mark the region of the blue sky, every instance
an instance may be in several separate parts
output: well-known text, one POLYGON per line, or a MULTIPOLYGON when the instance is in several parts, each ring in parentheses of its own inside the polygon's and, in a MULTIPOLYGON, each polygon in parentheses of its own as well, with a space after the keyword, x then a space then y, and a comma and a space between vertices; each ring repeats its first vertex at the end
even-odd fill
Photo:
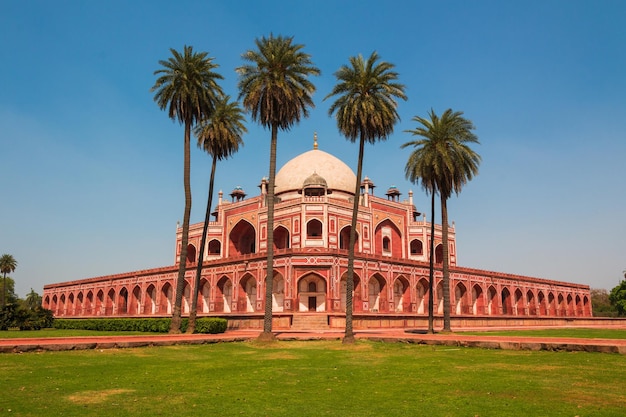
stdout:
MULTIPOLYGON (((413 138, 405 130, 417 127, 412 118, 430 111, 459 110, 475 123, 481 144, 474 149, 483 157, 479 175, 449 202, 450 219, 456 222, 459 265, 573 282, 609 289, 617 285, 626 266, 626 187, 624 179, 626 147, 626 2, 620 1, 368 1, 116 1, 7 1, 0 2, 0 45, 4 61, 0 68, 0 253, 11 253, 20 264, 12 276, 22 297, 32 288, 41 294, 44 284, 174 264, 175 227, 183 212, 182 165, 183 129, 155 105, 151 91, 159 61, 170 56, 169 49, 190 45, 213 56, 224 79, 222 86, 229 95, 237 96, 235 67, 242 65, 241 53, 254 47, 254 39, 271 33, 295 37, 323 73, 312 80, 317 88, 310 117, 278 137, 278 166, 312 147, 313 132, 318 132, 320 147, 356 169, 357 146, 341 137, 328 113, 329 101, 323 100, 336 82, 334 72, 352 56, 377 51, 383 60, 395 64, 409 99, 398 106, 401 120, 390 139, 365 149, 364 173, 374 181, 379 195, 395 184, 405 196, 413 189, 418 210, 428 211, 429 199, 420 188, 403 179, 408 152, 399 146, 413 138)), ((255 196, 260 179, 268 173, 269 133, 249 120, 244 148, 233 158, 218 165, 217 188, 228 194, 237 184, 255 196)), ((203 220, 211 159, 194 147, 192 151, 193 222, 203 220)))

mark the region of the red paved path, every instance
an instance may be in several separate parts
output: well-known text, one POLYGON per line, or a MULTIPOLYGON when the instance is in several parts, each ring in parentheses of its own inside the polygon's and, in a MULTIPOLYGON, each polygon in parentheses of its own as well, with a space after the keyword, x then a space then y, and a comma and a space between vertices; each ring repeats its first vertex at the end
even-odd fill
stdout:
MULTIPOLYGON (((626 339, 593 339, 571 338, 499 336, 481 335, 468 335, 463 333, 431 334, 421 334, 408 332, 404 329, 369 329, 355 331, 356 338, 391 342, 413 343, 433 345, 464 346, 498 349, 527 350, 550 350, 585 351, 626 354, 626 339)), ((0 353, 21 352, 47 350, 73 350, 175 345, 176 344, 200 344, 254 340, 259 334, 259 330, 231 330, 222 334, 212 335, 203 334, 108 336, 0 339, 0 353)), ((275 331, 278 340, 340 340, 343 336, 343 331, 331 331, 300 332, 290 331, 275 331)))

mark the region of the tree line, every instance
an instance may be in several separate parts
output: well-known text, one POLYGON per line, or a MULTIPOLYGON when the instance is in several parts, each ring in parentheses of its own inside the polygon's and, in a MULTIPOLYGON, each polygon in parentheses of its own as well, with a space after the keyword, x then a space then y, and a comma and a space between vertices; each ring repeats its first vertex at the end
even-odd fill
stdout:
POLYGON ((0 299, 1 304, 0 315, 0 330, 6 330, 10 328, 18 328, 21 330, 35 330, 52 326, 53 319, 53 315, 51 311, 43 308, 41 305, 42 297, 31 288, 31 289, 24 299, 19 298, 15 292, 15 283, 13 279, 6 274, 14 272, 18 264, 14 257, 9 254, 3 254, 0 258, 0 271, 2 274, 2 293, 0 299))
MULTIPOLYGON (((198 145, 212 156, 213 161, 209 183, 209 195, 201 245, 205 242, 212 199, 216 161, 232 156, 243 145, 242 136, 246 133, 244 113, 248 113, 252 120, 270 131, 270 152, 267 203, 268 210, 267 263, 265 291, 264 327, 259 339, 273 341, 272 324, 273 257, 274 193, 278 132, 289 130, 314 108, 313 93, 317 90, 311 78, 321 74, 302 44, 296 43, 292 37, 271 35, 255 39, 255 48, 242 53, 243 64, 235 70, 238 75, 239 102, 226 95, 219 84, 223 77, 215 70, 220 66, 205 52, 195 52, 191 46, 184 46, 181 52, 170 48, 171 57, 159 61, 160 68, 153 73, 158 77, 151 90, 158 106, 173 120, 184 126, 183 155, 183 181, 185 200, 182 229, 181 248, 170 333, 180 333, 182 299, 184 286, 191 205, 190 172, 190 144, 192 131, 196 137, 198 145)), ((354 200, 351 223, 347 275, 345 344, 354 342, 352 322, 354 279, 354 248, 364 148, 365 143, 375 144, 389 138, 399 120, 398 100, 408 100, 393 64, 382 60, 376 51, 366 58, 360 54, 353 56, 333 74, 338 82, 324 100, 333 99, 328 114, 336 119, 338 132, 351 142, 359 144, 354 200)), ((421 186, 431 197, 431 225, 435 223, 435 196, 439 195, 442 222, 443 266, 444 331, 450 331, 450 305, 447 200, 477 174, 481 158, 470 146, 479 143, 473 123, 460 112, 447 109, 440 116, 432 109, 426 117, 415 116, 412 120, 417 123, 417 128, 406 131, 417 138, 401 146, 412 149, 404 170, 408 180, 421 186)), ((201 274, 204 251, 202 247, 199 252, 188 332, 193 332, 199 279, 201 274)), ((433 333, 433 259, 431 255, 430 272, 429 331, 433 333)))

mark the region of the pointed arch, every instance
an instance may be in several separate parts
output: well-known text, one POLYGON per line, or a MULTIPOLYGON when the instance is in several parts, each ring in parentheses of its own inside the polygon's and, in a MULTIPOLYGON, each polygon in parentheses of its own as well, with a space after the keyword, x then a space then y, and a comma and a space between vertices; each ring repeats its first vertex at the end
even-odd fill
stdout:
POLYGON ((150 284, 146 289, 145 296, 145 300, 143 304, 143 314, 155 314, 157 310, 157 293, 156 288, 154 284, 150 284))
POLYGON ((536 300, 533 292, 529 289, 526 294, 526 300, 528 308, 528 315, 532 316, 536 316, 538 314, 536 300))
POLYGON ((410 243, 410 252, 411 256, 422 256, 423 254, 423 244, 421 240, 419 239, 412 239, 410 243))
POLYGON ((435 264, 442 264, 443 262, 443 246, 440 242, 440 244, 437 244, 435 248, 435 264))
POLYGON ((519 316, 526 315, 526 311, 524 297, 522 291, 518 288, 517 288, 514 293, 515 314, 519 316))
POLYGON ((374 231, 375 246, 374 251, 375 254, 386 256, 401 258, 403 254, 402 247, 402 233, 396 224, 388 218, 386 218, 377 224, 374 231))
POLYGON ((128 313, 127 308, 128 310, 128 291, 126 287, 122 287, 119 292, 118 296, 117 309, 116 314, 120 315, 124 315, 128 313))
POLYGON ((408 280, 404 276, 400 275, 395 279, 393 287, 393 296, 394 306, 395 312, 409 312, 411 303, 410 290, 410 286, 408 280))
POLYGON ((199 285, 197 305, 197 313, 208 313, 210 310, 210 282, 205 278, 201 278, 199 285))
POLYGON ((98 315, 104 315, 106 311, 106 306, 104 292, 101 288, 97 293, 96 296, 96 303, 95 314, 98 315))
MULTIPOLYGON (((339 248, 344 250, 348 250, 349 248, 350 234, 351 226, 347 225, 340 230, 339 237, 339 248)), ((354 248, 355 252, 358 252, 359 244, 358 245, 359 239, 359 235, 357 230, 355 237, 355 241, 354 248)))
POLYGON ((195 264, 197 261, 196 249, 195 245, 194 245, 190 243, 190 244, 187 245, 187 256, 186 261, 188 265, 191 264, 195 264))
POLYGON ((456 314, 470 314, 469 307, 467 300, 467 288, 462 282, 458 282, 456 286, 454 291, 455 299, 455 310, 456 314))
POLYGON ((92 290, 89 290, 86 295, 85 300, 84 314, 88 316, 96 314, 95 312, 94 305, 94 295, 92 290))
POLYGON ((256 253, 256 232, 252 224, 247 221, 242 219, 232 228, 229 234, 229 255, 234 256, 256 253))
POLYGON ((510 291, 506 287, 502 289, 501 294, 501 298, 502 314, 505 315, 512 315, 513 313, 512 303, 510 291))
POLYGON ((416 288, 416 309, 418 314, 428 314, 428 307, 429 295, 428 293, 429 289, 429 285, 427 277, 421 277, 417 283, 416 288))
POLYGON ((499 315, 499 306, 496 288, 492 285, 488 288, 487 296, 488 294, 487 314, 492 316, 499 315))
POLYGON ((550 291, 548 294, 548 315, 553 316, 557 316, 557 307, 554 294, 550 291))
POLYGON ((221 256, 221 242, 217 239, 212 239, 208 242, 207 249, 207 257, 211 257, 212 258, 221 256))
POLYGON ((323 236, 323 223, 318 219, 314 218, 309 220, 306 224, 307 236, 308 239, 321 239, 323 236))
POLYGON ((138 315, 141 311, 141 289, 139 285, 136 285, 133 289, 130 295, 130 299, 128 309, 128 313, 131 315, 138 315))
POLYGON ((231 280, 226 276, 222 276, 218 281, 216 287, 215 311, 218 312, 230 313, 233 299, 233 284, 231 280))
POLYGON ((546 298, 543 291, 539 291, 538 294, 537 298, 538 302, 538 314, 541 316, 545 316, 548 314, 547 311, 547 307, 546 298))
POLYGON ((368 310, 371 312, 387 312, 387 301, 385 296, 386 290, 386 281, 380 274, 376 273, 369 279, 368 284, 368 310))
POLYGON ((485 303, 483 291, 482 287, 478 284, 474 284, 472 287, 472 300, 471 313, 474 315, 482 315, 486 313, 485 308, 485 303))
POLYGON ((257 294, 257 283, 255 278, 251 274, 247 273, 241 278, 239 282, 240 286, 239 291, 238 310, 246 312, 253 312, 256 310, 257 294))
POLYGON ((167 281, 161 288, 160 296, 159 309, 159 314, 172 314, 173 294, 173 289, 172 285, 167 281))
POLYGON ((300 277, 297 282, 298 296, 298 311, 319 312, 326 311, 327 287, 327 282, 324 277, 314 272, 308 272, 300 277))
POLYGON ((75 315, 80 316, 84 315, 84 296, 82 291, 79 291, 76 297, 75 311, 75 315))
POLYGON ((285 227, 280 225, 274 229, 274 250, 284 250, 290 248, 290 235, 289 230, 285 227))

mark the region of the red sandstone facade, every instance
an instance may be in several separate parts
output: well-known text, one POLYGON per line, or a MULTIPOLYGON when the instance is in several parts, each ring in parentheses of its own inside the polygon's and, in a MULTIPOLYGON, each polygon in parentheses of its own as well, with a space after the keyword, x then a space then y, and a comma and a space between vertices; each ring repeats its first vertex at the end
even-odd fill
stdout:
MULTIPOLYGON (((316 148, 289 161, 277 174, 274 237, 275 252, 272 302, 276 328, 296 327, 299 317, 315 313, 333 328, 344 324, 347 259, 354 182, 357 178, 344 162, 316 148)), ((393 185, 382 198, 373 194, 374 184, 367 178, 362 182, 356 244, 354 299, 355 326, 414 325, 428 313, 429 240, 435 241, 436 282, 434 286, 435 314, 443 313, 441 269, 442 258, 441 227, 436 224, 434 237, 430 235, 430 224, 414 207, 411 191, 407 201, 400 201, 400 193, 393 185)), ((229 318, 232 326, 257 326, 264 312, 267 231, 266 180, 262 179, 260 195, 247 199, 243 190, 236 188, 231 194, 232 202, 225 201, 220 193, 214 221, 210 223, 197 304, 199 316, 223 316, 229 318)), ((592 317, 589 286, 456 266, 455 230, 453 225, 449 230, 451 312, 454 317, 592 317)), ((178 266, 172 266, 48 285, 44 287, 43 306, 52 310, 56 317, 130 316, 166 316, 171 314, 178 266)), ((188 314, 203 224, 193 224, 190 229, 186 281, 183 299, 183 313, 188 314)), ((176 260, 180 252, 181 228, 177 232, 176 260)))

